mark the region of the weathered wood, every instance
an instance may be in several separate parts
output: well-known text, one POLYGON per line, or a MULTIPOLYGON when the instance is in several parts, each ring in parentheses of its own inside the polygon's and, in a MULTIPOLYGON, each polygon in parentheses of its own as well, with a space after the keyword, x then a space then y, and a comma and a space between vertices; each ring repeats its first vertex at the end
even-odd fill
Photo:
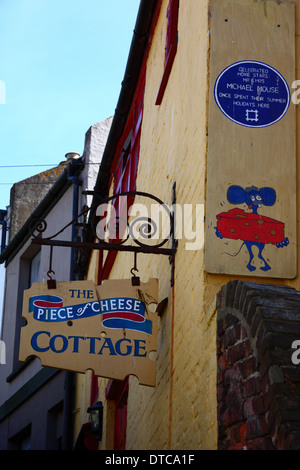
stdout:
MULTIPOLYGON (((295 6, 290 1, 224 0, 211 0, 211 31, 209 113, 208 136, 206 228, 205 252, 206 262, 206 272, 284 278, 294 278, 296 274, 296 130, 295 105, 291 102, 285 115, 277 122, 266 127, 257 128, 246 127, 231 120, 219 109, 214 96, 214 89, 216 81, 224 69, 239 61, 258 61, 275 69, 285 80, 292 94, 292 84, 295 79, 295 6), (242 203, 230 203, 227 199, 227 191, 232 184, 245 188, 254 186, 258 188, 269 187, 276 191, 276 202, 272 205, 263 205, 256 211, 259 215, 272 218, 285 224, 285 237, 289 240, 289 245, 278 248, 271 244, 253 247, 254 259, 249 270, 249 252, 245 243, 239 253, 243 240, 216 237, 217 214, 237 207, 251 213, 254 209, 242 203), (266 268, 263 260, 257 257, 261 248, 260 254, 271 268, 266 268)), ((229 90, 233 99, 234 93, 242 95, 250 94, 249 90, 239 91, 229 90)), ((241 101, 248 101, 245 97, 235 97, 241 101)), ((268 79, 260 84, 268 85, 268 79)))
POLYGON ((97 376, 123 380, 129 374, 135 375, 141 384, 155 386, 156 378, 156 363, 149 354, 157 349, 157 314, 149 310, 149 305, 158 303, 158 279, 152 279, 135 287, 130 279, 123 280, 106 280, 98 287, 91 281, 56 282, 56 289, 47 289, 47 283, 34 283, 30 289, 24 292, 23 315, 27 323, 21 330, 21 338, 19 360, 24 361, 31 356, 37 356, 41 361, 42 365, 56 368, 85 373, 89 369, 93 370, 97 376))

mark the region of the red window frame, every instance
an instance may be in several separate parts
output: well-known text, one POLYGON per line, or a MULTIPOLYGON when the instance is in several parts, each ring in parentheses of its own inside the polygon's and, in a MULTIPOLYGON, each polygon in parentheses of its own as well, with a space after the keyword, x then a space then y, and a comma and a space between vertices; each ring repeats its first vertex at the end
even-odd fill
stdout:
MULTIPOLYGON (((144 98, 146 71, 146 66, 144 65, 141 71, 138 85, 136 89, 128 119, 124 131, 117 148, 115 159, 112 166, 111 175, 111 181, 114 185, 113 191, 113 195, 136 190, 136 186, 137 172, 139 159, 141 131, 144 105, 144 98)), ((117 255, 117 251, 109 251, 103 263, 103 253, 100 251, 99 260, 98 284, 107 279, 111 270, 117 255)), ((134 196, 125 198, 115 199, 113 203, 115 209, 116 215, 125 218, 129 214, 124 214, 122 206, 125 202, 128 209, 133 202, 134 196)), ((110 241, 113 242, 118 242, 118 239, 110 241)), ((122 238, 122 232, 118 235, 122 238)))
POLYGON ((121 140, 122 145, 118 152, 120 156, 114 171, 114 177, 115 181, 114 190, 114 195, 123 192, 136 190, 136 182, 140 145, 141 126, 143 115, 144 94, 145 86, 145 70, 144 70, 138 87, 136 91, 129 119, 121 140))
POLYGON ((93 370, 92 373, 91 381, 90 400, 90 406, 94 406, 98 399, 99 392, 98 379, 93 370))
POLYGON ((165 58, 165 64, 163 76, 160 85, 155 104, 160 105, 162 101, 164 94, 168 81, 170 75, 177 50, 178 38, 178 27, 179 5, 179 0, 169 0, 169 3, 167 11, 167 33, 166 37, 165 58))
POLYGON ((129 389, 129 377, 127 377, 122 381, 111 379, 106 389, 106 398, 109 399, 114 400, 115 407, 114 428, 114 450, 126 450, 126 439, 127 417, 127 404, 129 389))

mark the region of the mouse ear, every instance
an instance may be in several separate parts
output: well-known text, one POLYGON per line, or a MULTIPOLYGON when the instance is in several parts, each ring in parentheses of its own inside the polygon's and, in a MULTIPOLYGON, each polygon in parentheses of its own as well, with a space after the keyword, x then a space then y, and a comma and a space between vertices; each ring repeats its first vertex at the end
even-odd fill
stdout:
POLYGON ((276 200, 276 191, 272 188, 268 187, 264 187, 259 189, 259 195, 260 195, 262 199, 262 203, 267 206, 271 206, 275 204, 276 200))
POLYGON ((233 185, 229 187, 227 191, 227 200, 232 204, 239 204, 244 203, 247 197, 247 195, 245 191, 241 186, 233 185))

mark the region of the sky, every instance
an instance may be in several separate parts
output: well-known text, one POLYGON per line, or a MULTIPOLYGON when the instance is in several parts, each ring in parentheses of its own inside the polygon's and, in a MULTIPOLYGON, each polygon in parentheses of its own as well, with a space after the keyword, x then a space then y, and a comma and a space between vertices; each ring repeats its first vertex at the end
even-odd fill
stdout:
MULTIPOLYGON (((9 204, 11 187, 15 183, 57 165, 65 159, 65 154, 74 151, 83 154, 85 133, 90 126, 113 115, 115 110, 121 89, 139 7, 140 0, 0 0, 0 209, 6 209, 9 204)), ((4 265, 0 265, 0 333, 2 310, 4 274, 4 265)))
POLYGON ((118 101, 138 12, 140 0, 0 0, 0 209, 5 209, 9 204, 10 189, 14 183, 52 167, 65 160, 65 154, 72 151, 83 152, 85 134, 91 125, 113 115, 118 101))

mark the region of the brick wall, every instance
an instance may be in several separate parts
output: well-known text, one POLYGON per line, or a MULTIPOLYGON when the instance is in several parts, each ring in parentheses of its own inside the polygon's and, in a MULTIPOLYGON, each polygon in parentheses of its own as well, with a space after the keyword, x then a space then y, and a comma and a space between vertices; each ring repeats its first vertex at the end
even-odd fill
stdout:
POLYGON ((220 290, 217 299, 217 353, 218 449, 237 450, 243 449, 252 450, 300 450, 300 365, 294 365, 291 358, 294 351, 291 346, 294 340, 300 340, 300 293, 291 287, 238 281, 231 281, 220 290))

